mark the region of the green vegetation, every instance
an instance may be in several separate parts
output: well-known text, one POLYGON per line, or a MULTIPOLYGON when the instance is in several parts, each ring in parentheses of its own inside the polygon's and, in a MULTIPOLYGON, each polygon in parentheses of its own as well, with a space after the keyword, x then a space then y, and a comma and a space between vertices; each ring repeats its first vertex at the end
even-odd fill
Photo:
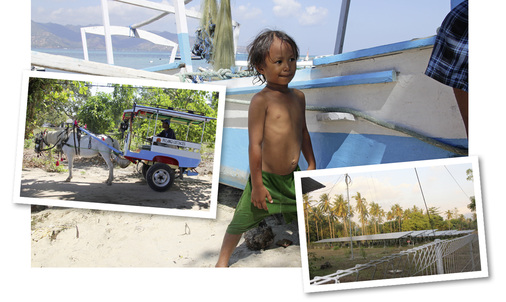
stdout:
MULTIPOLYGON (((36 129, 48 124, 58 126, 70 119, 78 121, 79 125, 85 125, 89 131, 98 134, 107 134, 117 138, 121 138, 119 127, 124 109, 131 109, 133 104, 137 103, 150 106, 169 107, 177 109, 191 110, 212 117, 217 117, 218 103, 218 94, 205 91, 184 89, 149 87, 136 87, 129 85, 108 84, 99 87, 91 83, 86 82, 55 79, 31 78, 29 82, 25 134, 25 139, 32 139, 36 129)), ((209 147, 214 148, 216 128, 216 122, 212 121, 206 124, 203 140, 209 147)), ((187 126, 174 124, 170 126, 176 131, 177 137, 186 137, 187 126)), ((188 140, 200 142, 201 127, 190 130, 188 140)))
MULTIPOLYGON (((320 195, 318 200, 311 200, 308 194, 303 195, 304 214, 306 225, 306 233, 308 244, 319 240, 340 237, 350 237, 350 227, 354 236, 407 231, 434 229, 445 230, 477 229, 476 215, 471 219, 467 219, 455 209, 441 213, 438 207, 429 207, 428 212, 416 206, 404 210, 399 204, 395 204, 389 209, 384 209, 378 204, 373 201, 369 203, 364 195, 358 192, 354 196, 350 196, 350 207, 341 193, 331 196, 324 194, 320 195), (357 214, 358 224, 351 220, 351 227, 348 215, 352 217, 357 214)), ((468 206, 471 211, 475 213, 475 200, 473 195, 468 206)), ((468 180, 472 181, 472 170, 467 170, 468 180)))
MULTIPOLYGON (((341 248, 325 249, 314 249, 308 248, 308 263, 310 278, 311 280, 316 276, 323 276, 332 274, 339 270, 343 270, 351 268, 358 264, 364 264, 374 260, 377 260, 389 255, 395 254, 412 247, 403 247, 391 246, 386 247, 367 248, 361 247, 359 250, 359 256, 355 255, 354 259, 350 259, 350 249, 345 247, 341 248)), ((350 276, 339 280, 342 282, 351 281, 355 281, 356 275, 350 276)), ((366 281, 369 277, 366 275, 371 272, 365 271, 360 273, 366 281)))

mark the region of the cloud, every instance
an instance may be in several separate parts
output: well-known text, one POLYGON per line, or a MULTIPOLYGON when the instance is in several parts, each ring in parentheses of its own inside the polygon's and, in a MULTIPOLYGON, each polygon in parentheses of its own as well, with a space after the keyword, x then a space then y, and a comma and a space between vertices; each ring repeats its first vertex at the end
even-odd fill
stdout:
POLYGON ((301 4, 294 0, 272 0, 275 4, 274 8, 273 6, 273 11, 276 16, 283 17, 292 17, 297 14, 298 16, 301 11, 301 4))
POLYGON ((259 18, 262 14, 262 13, 261 9, 253 7, 248 3, 245 7, 245 5, 241 5, 236 8, 232 16, 233 20, 237 17, 238 20, 247 20, 259 18))
POLYGON ((305 8, 305 13, 300 14, 299 18, 298 19, 300 24, 303 25, 312 25, 316 24, 327 16, 328 12, 327 8, 312 6, 305 8))
POLYGON ((320 22, 325 19, 328 14, 328 9, 323 7, 319 7, 313 6, 304 7, 298 2, 294 0, 273 0, 274 3, 273 12, 276 16, 281 17, 286 17, 293 18, 295 17, 299 24, 305 26, 318 24, 320 22))

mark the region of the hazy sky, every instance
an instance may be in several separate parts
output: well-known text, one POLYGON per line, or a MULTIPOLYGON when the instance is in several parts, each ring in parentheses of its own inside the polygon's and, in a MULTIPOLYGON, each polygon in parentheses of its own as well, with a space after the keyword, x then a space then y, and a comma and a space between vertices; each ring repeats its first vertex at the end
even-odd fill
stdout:
MULTIPOLYGON (((340 0, 275 0, 247 1, 231 0, 232 18, 241 24, 240 31, 239 45, 245 46, 264 28, 284 30, 296 40, 302 54, 321 55, 333 53, 341 4, 340 0)), ((450 0, 351 0, 344 52, 435 35, 437 29, 450 9, 450 0)), ((69 24, 82 26, 102 24, 101 0, 31 0, 31 17, 33 21, 44 23, 49 22, 65 25, 69 24)), ((159 14, 158 12, 121 3, 109 1, 110 21, 112 25, 127 26, 150 18, 159 14)), ((174 16, 161 19, 143 29, 176 32, 174 16)), ((189 33, 193 35, 199 21, 188 19, 189 33)), ((200 0, 195 0, 186 5, 187 9, 200 10, 200 0)), ((164 2, 172 5, 171 0, 151 0, 155 2, 164 2)))
MULTIPOLYGON (((404 209, 411 208, 415 205, 425 213, 425 206, 422 189, 428 208, 435 207, 439 208, 441 216, 446 219, 444 213, 448 210, 458 209, 458 215, 463 214, 467 217, 471 217, 471 213, 467 206, 470 202, 469 197, 475 196, 474 182, 467 180, 466 170, 475 168, 469 163, 458 163, 460 164, 437 165, 425 167, 416 167, 416 172, 414 167, 381 171, 362 172, 358 173, 350 172, 351 182, 349 188, 350 204, 355 207, 356 201, 352 198, 358 191, 366 200, 369 206, 371 202, 378 203, 387 213, 394 204, 398 204, 404 209), (417 174, 420 181, 421 189, 417 178, 417 174)), ((327 186, 322 189, 310 193, 311 199, 318 200, 320 195, 327 193, 333 198, 335 194, 342 194, 346 201, 347 196, 346 185, 343 170, 338 170, 342 172, 330 175, 311 177, 327 186)))

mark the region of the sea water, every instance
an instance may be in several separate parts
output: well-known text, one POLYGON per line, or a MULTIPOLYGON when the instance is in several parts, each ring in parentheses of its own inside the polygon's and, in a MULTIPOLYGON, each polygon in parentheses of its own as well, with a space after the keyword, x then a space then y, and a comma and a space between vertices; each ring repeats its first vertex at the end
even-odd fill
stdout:
MULTIPOLYGON (((119 66, 137 69, 143 69, 165 64, 169 64, 171 52, 153 52, 131 51, 113 51, 114 66, 119 66)), ((75 58, 80 59, 84 59, 84 54, 82 49, 33 49, 33 51, 75 58)), ((88 52, 89 60, 93 62, 107 63, 106 50, 89 50, 88 52)), ((210 68, 210 64, 205 61, 207 60, 192 60, 193 69, 195 70, 199 67, 210 68)), ((237 60, 246 60, 248 54, 237 54, 237 60)), ((181 60, 177 59, 174 61, 177 62, 181 60)))

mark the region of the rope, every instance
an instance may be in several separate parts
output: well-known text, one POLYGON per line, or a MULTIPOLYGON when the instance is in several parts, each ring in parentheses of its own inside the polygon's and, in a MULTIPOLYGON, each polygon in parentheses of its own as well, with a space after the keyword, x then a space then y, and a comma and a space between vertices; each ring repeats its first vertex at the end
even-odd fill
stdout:
POLYGON ((233 72, 229 69, 220 69, 216 71, 212 70, 199 72, 183 73, 179 74, 180 80, 183 82, 188 78, 195 82, 195 83, 204 81, 204 78, 208 79, 217 78, 221 80, 236 78, 253 76, 255 74, 251 71, 243 71, 233 72))
MULTIPOLYGON (((355 116, 361 118, 379 126, 402 133, 439 148, 453 153, 459 155, 464 156, 468 156, 468 149, 466 148, 455 146, 439 141, 398 125, 379 120, 371 116, 359 111, 350 108, 340 107, 327 107, 311 106, 307 106, 306 110, 310 111, 329 112, 341 112, 353 114, 355 116)), ((243 104, 247 105, 250 101, 236 100, 227 98, 226 101, 234 103, 243 104)))

